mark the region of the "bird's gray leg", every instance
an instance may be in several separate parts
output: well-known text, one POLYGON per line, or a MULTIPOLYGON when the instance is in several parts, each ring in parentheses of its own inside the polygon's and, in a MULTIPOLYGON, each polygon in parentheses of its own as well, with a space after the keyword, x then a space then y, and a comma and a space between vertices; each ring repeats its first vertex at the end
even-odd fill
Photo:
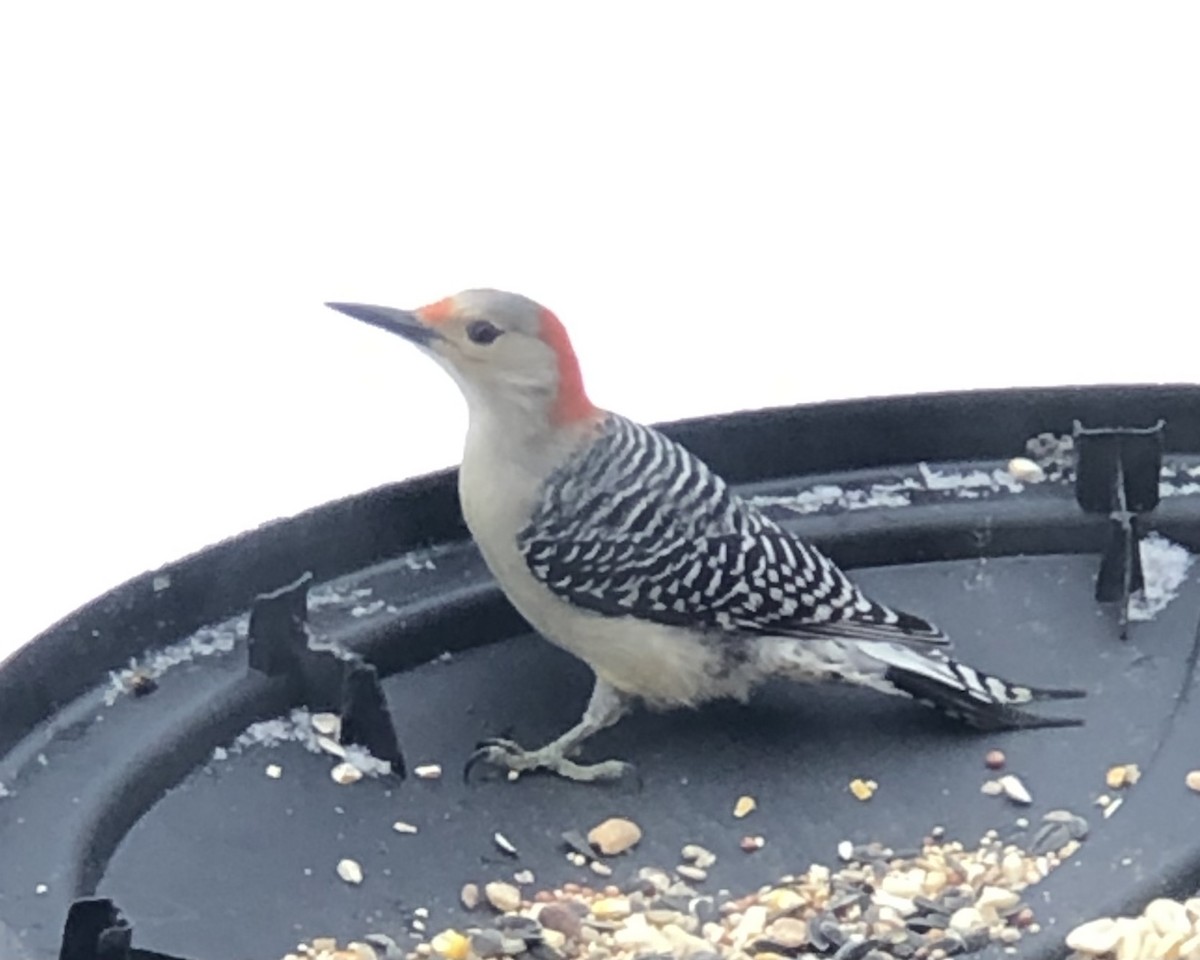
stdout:
POLYGON ((576 753, 584 741, 598 732, 615 724, 628 712, 630 699, 598 677, 589 702, 580 722, 552 742, 536 750, 526 750, 512 740, 493 739, 483 742, 469 760, 463 774, 467 776, 477 762, 486 762, 518 773, 543 769, 575 781, 587 782, 616 779, 631 771, 632 765, 620 760, 609 760, 587 765, 577 763, 567 758, 576 753))

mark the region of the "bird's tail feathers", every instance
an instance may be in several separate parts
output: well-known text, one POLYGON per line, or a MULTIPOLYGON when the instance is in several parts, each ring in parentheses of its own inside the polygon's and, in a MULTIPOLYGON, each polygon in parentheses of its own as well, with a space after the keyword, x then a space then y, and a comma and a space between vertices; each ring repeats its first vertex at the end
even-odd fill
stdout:
POLYGON ((898 644, 861 644, 864 651, 885 665, 884 680, 900 692, 978 729, 991 731, 1081 725, 1084 721, 1074 718, 1044 717, 1022 710, 1020 706, 1042 701, 1081 698, 1086 692, 1076 689, 1039 688, 1020 684, 987 674, 936 651, 919 651, 898 644))

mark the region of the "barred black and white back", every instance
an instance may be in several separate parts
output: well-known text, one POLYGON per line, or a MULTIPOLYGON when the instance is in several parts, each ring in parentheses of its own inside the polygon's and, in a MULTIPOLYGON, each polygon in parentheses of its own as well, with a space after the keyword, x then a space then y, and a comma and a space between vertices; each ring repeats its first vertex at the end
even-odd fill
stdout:
POLYGON ((946 636, 928 621, 872 601, 827 557, 740 498, 706 464, 658 431, 610 413, 600 425, 597 437, 545 479, 531 521, 518 536, 518 546, 533 576, 565 602, 609 616, 623 616, 735 638, 774 637, 842 643, 875 661, 885 685, 981 727, 1057 725, 1067 721, 1044 720, 1015 707, 1036 700, 1082 695, 1077 691, 1040 690, 988 676, 945 655, 946 636))

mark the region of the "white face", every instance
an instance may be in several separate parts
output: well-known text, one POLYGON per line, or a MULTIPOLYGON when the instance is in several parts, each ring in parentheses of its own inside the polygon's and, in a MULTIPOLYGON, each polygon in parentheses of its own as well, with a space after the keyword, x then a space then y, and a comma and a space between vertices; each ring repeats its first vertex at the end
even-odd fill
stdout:
POLYGON ((549 311, 524 296, 492 290, 470 290, 414 311, 355 304, 329 304, 335 309, 410 340, 439 363, 459 385, 470 406, 473 417, 497 418, 512 423, 568 422, 587 415, 593 409, 584 392, 577 364, 564 328, 549 311))
POLYGON ((559 384, 558 354, 543 338, 543 307, 519 295, 490 291, 467 291, 416 312, 416 316, 436 335, 420 346, 438 361, 458 383, 471 406, 486 404, 489 410, 549 414, 556 401, 559 384))

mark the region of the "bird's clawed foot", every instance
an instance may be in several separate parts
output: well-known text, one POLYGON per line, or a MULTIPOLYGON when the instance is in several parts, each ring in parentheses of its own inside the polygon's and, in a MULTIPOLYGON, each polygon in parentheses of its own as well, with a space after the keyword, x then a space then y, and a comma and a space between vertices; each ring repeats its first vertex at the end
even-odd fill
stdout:
POLYGON ((589 764, 581 764, 568 759, 564 750, 556 743, 537 750, 526 750, 513 740, 492 738, 480 742, 465 765, 463 773, 464 781, 469 781, 472 770, 481 762, 517 774, 539 770, 544 770, 577 782, 597 782, 617 780, 630 775, 640 788, 641 779, 634 764, 618 760, 610 760, 589 764))

